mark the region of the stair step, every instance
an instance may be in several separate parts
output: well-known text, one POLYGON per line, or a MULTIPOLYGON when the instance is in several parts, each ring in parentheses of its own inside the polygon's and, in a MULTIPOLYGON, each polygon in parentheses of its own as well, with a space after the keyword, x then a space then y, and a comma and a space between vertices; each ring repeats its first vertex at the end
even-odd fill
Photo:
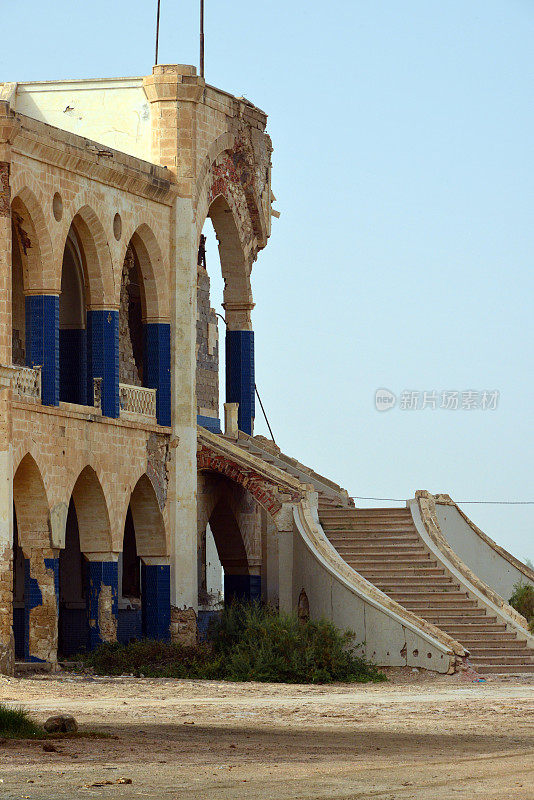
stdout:
MULTIPOLYGON (((440 582, 436 581, 429 582, 425 585, 422 581, 398 581, 381 579, 383 580, 373 581, 378 588, 387 593, 391 592, 404 594, 416 593, 421 586, 426 585, 424 590, 435 595, 451 593, 458 593, 460 589, 459 585, 449 584, 445 578, 440 582)), ((366 575, 368 581, 369 579, 366 575)))
POLYGON ((460 607, 472 608, 476 608, 476 601, 468 599, 464 593, 457 592, 436 591, 434 592, 430 589, 423 589, 425 590, 405 591, 399 592, 396 596, 407 602, 415 602, 419 603, 427 601, 436 602, 440 604, 460 604, 460 607))
POLYGON ((428 567, 437 568, 437 562, 431 560, 429 554, 422 554, 416 558, 404 557, 396 559, 390 561, 375 557, 368 557, 362 560, 356 558, 354 559, 363 563, 369 572, 375 569, 386 569, 390 566, 396 569, 413 568, 413 567, 424 568, 428 567))
POLYGON ((519 674, 534 673, 534 664, 517 666, 513 665, 507 667, 503 665, 489 664, 491 665, 479 664, 473 665, 477 672, 481 674, 519 674))
POLYGON ((411 541, 420 541, 418 534, 411 528, 401 528, 397 527, 393 528, 389 527, 383 530, 366 528, 353 527, 345 525, 335 525, 331 523, 326 524, 323 522, 323 529, 327 532, 329 536, 336 536, 340 538, 352 538, 356 540, 368 539, 382 541, 386 539, 391 539, 411 541))
POLYGON ((511 641, 519 641, 526 645, 525 641, 515 639, 515 634, 507 631, 495 630, 495 626, 489 626, 483 630, 477 631, 470 630, 471 627, 482 627, 480 626, 465 626, 466 630, 457 630, 451 626, 446 629, 462 637, 462 642, 467 641, 474 643, 487 641, 507 643, 511 641))
POLYGON ((383 567, 382 569, 376 568, 372 571, 366 571, 366 578, 372 582, 376 580, 408 578, 410 580, 419 579, 422 581, 426 580, 447 579, 444 569, 436 567, 429 567, 423 566, 419 567, 413 566, 399 569, 392 567, 383 567))
POLYGON ((512 655, 508 653, 501 655, 488 655, 481 656, 470 654, 470 660, 474 665, 483 664, 497 665, 501 664, 510 665, 532 665, 534 668, 534 655, 512 655))
MULTIPOLYGON (((481 614, 461 614, 447 615, 444 613, 443 615, 435 614, 426 614, 425 619, 435 625, 460 636, 468 631, 477 632, 484 632, 491 628, 492 631, 495 630, 505 631, 505 624, 492 623, 490 618, 481 614)), ((467 610, 472 612, 472 609, 467 610)))
POLYGON ((356 554, 377 556, 381 554, 385 557, 388 556, 395 556, 396 553, 406 556, 411 555, 415 556, 420 555, 428 558, 427 553, 421 549, 417 550, 411 547, 403 545, 395 546, 383 546, 379 544, 373 545, 367 543, 356 547, 350 544, 344 545, 338 545, 340 551, 347 552, 356 552, 356 554))
POLYGON ((528 655, 529 651, 525 642, 512 641, 507 643, 495 643, 490 641, 482 643, 469 643, 464 638, 461 643, 469 649, 473 657, 499 656, 504 655, 518 656, 519 655, 528 655))

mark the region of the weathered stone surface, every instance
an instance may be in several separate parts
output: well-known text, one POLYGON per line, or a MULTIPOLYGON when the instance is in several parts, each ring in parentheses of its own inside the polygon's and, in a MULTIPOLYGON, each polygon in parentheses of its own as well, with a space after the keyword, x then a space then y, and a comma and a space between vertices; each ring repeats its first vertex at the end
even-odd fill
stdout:
POLYGON ((197 641, 197 621, 196 614, 193 608, 181 609, 172 607, 171 610, 171 620, 170 629, 172 641, 188 646, 196 645, 197 641))
POLYGON ((45 722, 43 728, 49 733, 76 733, 78 730, 78 726, 74 717, 70 715, 56 715, 48 718, 45 722))

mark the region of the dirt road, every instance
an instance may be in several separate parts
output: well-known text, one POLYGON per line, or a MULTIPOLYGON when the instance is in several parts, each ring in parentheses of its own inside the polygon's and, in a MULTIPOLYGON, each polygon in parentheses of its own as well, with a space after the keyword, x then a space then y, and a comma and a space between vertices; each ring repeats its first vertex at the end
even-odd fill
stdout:
POLYGON ((0 701, 26 706, 39 721, 56 712, 72 713, 83 729, 101 730, 118 737, 98 740, 78 739, 56 742, 57 752, 44 752, 42 743, 3 742, 0 747, 0 799, 58 800, 62 798, 221 800, 318 800, 324 798, 395 800, 477 800, 534 800, 534 678, 487 679, 484 683, 474 683, 471 677, 441 677, 397 672, 391 684, 318 687, 116 678, 86 678, 63 673, 55 676, 0 680, 0 701), (132 784, 117 784, 119 778, 131 779, 132 784), (112 785, 91 786, 108 780, 112 785))

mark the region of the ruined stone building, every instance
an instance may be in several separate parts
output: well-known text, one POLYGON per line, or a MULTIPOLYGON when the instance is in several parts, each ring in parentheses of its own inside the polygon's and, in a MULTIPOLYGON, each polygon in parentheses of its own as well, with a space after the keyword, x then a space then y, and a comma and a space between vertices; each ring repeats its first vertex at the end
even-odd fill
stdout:
POLYGON ((224 572, 224 597, 257 598, 352 628, 364 652, 380 664, 408 664, 446 672, 456 669, 470 655, 479 665, 533 668, 533 641, 520 617, 503 600, 513 579, 534 580, 534 574, 477 530, 448 497, 419 493, 406 509, 358 511, 342 488, 281 452, 272 442, 253 435, 255 400, 252 269, 271 232, 271 146, 265 113, 248 101, 207 85, 191 66, 159 65, 145 78, 0 84, 0 670, 11 672, 15 660, 51 664, 101 642, 146 637, 194 641, 203 610, 210 608, 213 547, 224 572), (208 273, 198 254, 201 233, 208 217, 216 231, 224 287, 225 342, 220 344, 208 273), (219 409, 219 346, 226 348, 225 408, 219 409))

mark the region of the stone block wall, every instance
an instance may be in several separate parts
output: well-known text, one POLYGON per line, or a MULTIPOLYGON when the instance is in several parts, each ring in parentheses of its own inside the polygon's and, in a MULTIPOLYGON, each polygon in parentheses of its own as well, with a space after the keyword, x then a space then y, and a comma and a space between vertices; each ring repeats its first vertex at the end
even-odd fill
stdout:
POLYGON ((219 414, 219 353, 217 316, 210 303, 210 280, 207 270, 199 265, 197 272, 197 315, 196 364, 197 414, 202 417, 212 417, 218 420, 219 414))

